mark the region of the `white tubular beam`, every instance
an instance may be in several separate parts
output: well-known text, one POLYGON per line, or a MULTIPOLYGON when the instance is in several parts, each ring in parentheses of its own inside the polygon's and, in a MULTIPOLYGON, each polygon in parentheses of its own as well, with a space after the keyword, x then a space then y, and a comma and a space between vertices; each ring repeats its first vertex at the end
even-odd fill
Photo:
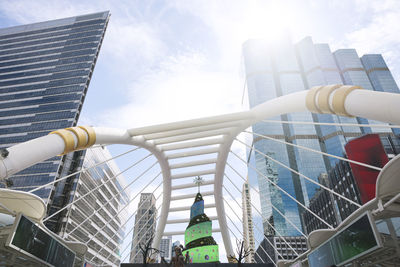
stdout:
POLYGON ((161 169, 163 177, 163 199, 158 223, 155 235, 153 242, 153 247, 159 247, 166 223, 171 199, 171 173, 168 161, 163 151, 162 151, 151 142, 147 141, 142 137, 131 137, 128 131, 124 130, 104 128, 94 128, 96 135, 96 143, 106 144, 110 143, 119 144, 129 144, 141 147, 146 149, 154 155, 157 159, 161 169))
POLYGON ((144 127, 140 128, 129 129, 128 132, 131 136, 135 136, 153 133, 159 132, 163 132, 187 128, 213 124, 224 123, 228 121, 235 121, 246 120, 252 118, 252 115, 247 112, 237 112, 239 113, 234 113, 216 116, 196 119, 170 123, 151 126, 144 127))
POLYGON ((179 174, 171 175, 171 179, 177 179, 190 177, 204 175, 214 174, 215 173, 215 169, 210 169, 206 170, 202 170, 191 172, 179 174))
MULTIPOLYGON (((94 130, 96 134, 96 144, 131 144, 132 140, 132 139, 129 135, 126 130, 102 127, 93 127, 94 130)), ((141 144, 141 143, 145 142, 138 138, 134 139, 134 140, 141 144)))
MULTIPOLYGON (((164 231, 163 236, 168 236, 183 235, 185 234, 185 231, 173 231, 169 232, 165 232, 164 231)), ((213 228, 212 231, 213 233, 217 232, 221 232, 220 228, 213 228)))
POLYGON ((172 164, 170 166, 171 169, 182 168, 195 166, 202 165, 211 164, 215 164, 217 161, 216 157, 211 159, 207 159, 194 161, 190 161, 182 163, 172 164))
POLYGON ((228 133, 234 128, 224 128, 222 129, 212 130, 204 132, 197 133, 193 133, 189 134, 176 136, 163 138, 159 139, 155 139, 154 142, 157 145, 170 143, 179 142, 196 139, 210 137, 214 136, 223 135, 228 133))
POLYGON ((208 138, 203 140, 199 140, 183 142, 170 144, 162 145, 157 146, 163 151, 175 150, 180 149, 191 148, 195 147, 204 146, 214 145, 221 144, 223 141, 223 137, 215 137, 211 138, 208 138))
POLYGON ((216 165, 216 171, 214 181, 214 202, 216 205, 216 209, 218 217, 219 226, 222 230, 221 233, 223 241, 225 246, 226 254, 228 261, 235 256, 232 246, 229 232, 228 227, 223 199, 223 177, 225 169, 227 158, 234 138, 239 134, 242 129, 243 125, 239 129, 229 135, 225 137, 225 142, 221 146, 220 151, 218 155, 218 161, 216 165))
POLYGON ((289 113, 307 111, 305 102, 307 90, 302 91, 283 96, 270 100, 259 105, 258 105, 249 111, 254 114, 255 117, 254 120, 245 127, 246 128, 251 125, 262 120, 279 115, 289 113))
POLYGON ((216 124, 207 125, 196 127, 185 128, 177 130, 169 131, 165 132, 161 132, 150 134, 143 135, 144 138, 148 140, 152 140, 162 138, 180 135, 194 133, 201 132, 218 129, 232 127, 239 126, 237 125, 241 124, 235 121, 228 121, 228 122, 216 124))
MULTIPOLYGON (((176 190, 181 189, 197 187, 197 185, 193 183, 187 183, 189 184, 184 184, 180 185, 172 186, 172 190, 176 190)), ((214 180, 208 180, 204 181, 201 185, 201 186, 205 185, 209 185, 214 184, 214 180)))
POLYGON ((3 166, 0 165, 0 179, 8 177, 16 173, 37 163, 45 160, 52 157, 63 153, 65 146, 63 139, 59 135, 53 134, 34 139, 26 142, 15 145, 6 149, 9 151, 9 155, 5 159, 1 160, 3 166))
POLYGON ((167 160, 168 159, 172 159, 185 157, 201 155, 207 154, 218 153, 219 151, 219 147, 215 147, 211 148, 208 148, 195 150, 191 151, 183 152, 173 153, 166 155, 167 160))
MULTIPOLYGON (((169 212, 174 212, 183 211, 190 210, 191 208, 191 206, 182 206, 184 207, 180 207, 170 208, 169 212)), ((214 203, 212 204, 206 204, 205 203, 204 208, 215 208, 215 204, 214 203)))
POLYGON ((352 115, 380 121, 387 122, 395 124, 400 124, 400 94, 391 93, 374 91, 368 90, 355 90, 349 93, 345 101, 345 108, 348 113, 352 115))
MULTIPOLYGON (((173 224, 182 223, 186 223, 190 222, 190 218, 185 218, 183 219, 175 219, 167 220, 167 224, 173 224)), ((216 220, 219 218, 216 216, 210 216, 209 218, 211 221, 216 220)))
MULTIPOLYGON (((196 197, 197 193, 193 193, 195 194, 188 194, 175 196, 171 197, 171 201, 192 198, 196 197)), ((209 191, 201 193, 203 196, 207 196, 214 195, 214 192, 212 191, 209 191)))

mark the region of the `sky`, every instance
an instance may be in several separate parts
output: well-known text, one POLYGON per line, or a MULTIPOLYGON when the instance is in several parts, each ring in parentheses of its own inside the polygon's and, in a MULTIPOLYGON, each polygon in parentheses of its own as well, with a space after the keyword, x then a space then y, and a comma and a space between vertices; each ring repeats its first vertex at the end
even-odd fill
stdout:
MULTIPOLYGON (((130 128, 239 111, 247 109, 242 53, 242 43, 251 38, 275 38, 284 31, 289 31, 294 43, 309 35, 315 43, 329 43, 332 51, 341 48, 355 48, 360 56, 367 53, 379 53, 383 55, 396 80, 400 81, 400 1, 340 0, 323 1, 319 0, 288 1, 226 0, 213 1, 195 0, 178 1, 86 0, 72 1, 20 0, 1 0, 0 5, 0 28, 109 10, 111 16, 80 119, 79 124, 120 128, 130 128)), ((117 160, 121 171, 146 153, 140 151, 132 158, 117 160)), ((148 164, 125 175, 129 181, 153 162, 148 158, 148 164)), ((113 155, 128 150, 127 146, 117 146, 110 149, 113 155)), ((237 191, 235 197, 241 203, 240 196, 237 191)), ((133 194, 138 192, 139 186, 132 190, 133 194)), ((221 246, 221 259, 225 256, 221 246)), ((134 201, 132 208, 138 204, 134 201)))

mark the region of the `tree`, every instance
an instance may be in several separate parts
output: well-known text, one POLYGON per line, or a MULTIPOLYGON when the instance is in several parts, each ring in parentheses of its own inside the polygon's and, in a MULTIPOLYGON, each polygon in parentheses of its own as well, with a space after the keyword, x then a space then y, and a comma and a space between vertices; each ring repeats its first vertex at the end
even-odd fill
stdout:
POLYGON ((237 238, 236 243, 236 251, 238 256, 236 258, 235 256, 233 257, 237 262, 239 266, 245 258, 250 255, 251 251, 248 247, 246 247, 244 243, 245 243, 244 240, 238 240, 237 238))
POLYGON ((148 241, 143 244, 139 243, 139 248, 142 254, 143 258, 143 264, 145 264, 145 265, 150 262, 150 263, 154 262, 154 259, 151 257, 157 254, 163 252, 158 249, 152 247, 151 248, 154 237, 155 236, 151 236, 148 241))

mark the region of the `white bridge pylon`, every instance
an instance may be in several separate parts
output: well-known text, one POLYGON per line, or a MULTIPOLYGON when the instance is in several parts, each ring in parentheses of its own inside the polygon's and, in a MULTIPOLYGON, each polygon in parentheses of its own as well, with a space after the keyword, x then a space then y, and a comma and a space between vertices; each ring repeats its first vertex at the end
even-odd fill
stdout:
POLYGON ((288 113, 310 111, 314 113, 328 113, 343 116, 356 116, 400 125, 400 94, 371 91, 355 86, 331 85, 314 87, 309 90, 282 96, 259 105, 248 111, 164 124, 125 130, 97 127, 86 127, 82 126, 59 130, 48 135, 23 143, 8 148, 9 154, 6 158, 0 158, 0 178, 6 178, 34 164, 55 156, 87 148, 95 144, 125 144, 138 146, 147 149, 156 157, 161 168, 163 179, 163 200, 158 224, 154 240, 153 247, 159 247, 162 236, 168 234, 182 234, 184 232, 164 233, 166 223, 178 223, 182 220, 167 220, 169 212, 187 210, 191 207, 170 208, 170 202, 174 200, 191 198, 195 195, 187 195, 173 196, 172 191, 197 186, 193 184, 184 184, 172 186, 172 180, 200 175, 210 175, 215 177, 211 180, 206 180, 205 184, 214 186, 213 191, 203 193, 214 197, 217 216, 210 219, 218 219, 219 227, 228 257, 234 255, 225 214, 223 195, 223 181, 227 159, 231 146, 237 135, 257 122, 276 116, 288 113), (196 170, 184 173, 172 174, 172 170, 197 166, 196 170), (199 160, 192 157, 207 154, 208 158, 199 160), (179 159, 179 163, 174 163, 173 159, 179 159))

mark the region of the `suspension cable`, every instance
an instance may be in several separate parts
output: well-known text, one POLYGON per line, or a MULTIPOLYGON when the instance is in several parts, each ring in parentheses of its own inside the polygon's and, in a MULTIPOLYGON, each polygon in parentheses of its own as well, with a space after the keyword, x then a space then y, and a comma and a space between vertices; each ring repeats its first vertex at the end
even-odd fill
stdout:
MULTIPOLYGON (((136 227, 136 221, 135 223, 131 228, 129 232, 124 235, 122 239, 124 240, 134 229, 135 225, 136 227)), ((122 257, 122 255, 133 241, 133 238, 130 243, 129 242, 128 246, 120 253, 122 257)), ((152 207, 149 207, 144 214, 140 217, 139 222, 143 217, 151 208, 152 207)), ((163 194, 163 192, 161 192, 159 196, 156 198, 156 202, 163 194)), ((146 221, 146 225, 150 220, 151 218, 150 218, 146 221)), ((110 260, 109 259, 111 255, 110 255, 105 259, 108 260, 110 260)), ((161 206, 161 205, 157 208, 157 212, 161 206)), ((144 204, 142 202, 142 204, 138 209, 144 204)), ((160 216, 156 218, 157 221, 160 216)), ((137 210, 134 212, 137 213, 137 210)), ((95 257, 91 258, 94 259, 95 257)), ((153 193, 155 191, 154 189, 153 193)), ((141 232, 140 230, 139 233, 141 232)), ((97 257, 97 254, 96 255, 97 257)))
MULTIPOLYGON (((271 228, 281 237, 283 238, 285 243, 296 255, 297 257, 298 255, 298 254, 290 244, 288 243, 287 242, 283 236, 279 231, 277 231, 275 227, 267 220, 266 221, 271 228)), ((227 191, 228 193, 231 197, 236 203, 239 207, 241 207, 237 201, 233 196, 227 189, 225 186, 223 186, 226 192, 227 191)), ((228 203, 228 206, 232 209, 230 205, 228 203)), ((239 218, 236 213, 235 213, 238 218, 239 218)), ((265 219, 262 215, 261 216, 265 219)))
MULTIPOLYGON (((139 221, 143 219, 143 218, 152 207, 151 205, 150 207, 146 209, 145 213, 142 214, 140 218, 136 221, 135 222, 128 232, 125 234, 123 239, 124 239, 134 231, 134 227, 138 224, 139 221)), ((133 241, 133 237, 131 241, 128 245, 120 254, 122 255, 133 241)), ((163 192, 162 192, 157 196, 156 201, 157 202, 159 198, 163 195, 163 192)), ((141 228, 139 232, 138 231, 138 235, 141 233, 144 228, 141 228)), ((153 218, 150 218, 146 221, 146 225, 151 219, 153 218)), ((158 211, 161 206, 161 205, 156 209, 157 213, 158 211)), ((160 216, 159 215, 156 219, 156 221, 157 221, 160 216)), ((135 212, 137 215, 138 208, 135 212)), ((155 191, 154 189, 153 193, 155 191)), ((142 206, 141 204, 140 207, 142 206)))
POLYGON ((89 170, 105 163, 112 160, 116 159, 120 157, 136 150, 140 149, 140 147, 137 147, 135 148, 111 158, 87 168, 82 168, 82 169, 78 171, 63 177, 48 183, 41 186, 35 188, 27 192, 32 193, 46 187, 53 184, 57 183, 70 177, 83 172, 89 170))
MULTIPOLYGON (((244 233, 241 231, 239 229, 230 217, 229 214, 226 214, 227 219, 228 218, 232 225, 234 225, 234 226, 239 233, 243 238, 243 243, 244 241, 244 233)), ((240 239, 238 239, 236 235, 232 230, 233 229, 228 228, 229 231, 233 234, 237 241, 240 241, 240 239)), ((255 253, 260 258, 263 263, 265 263, 265 262, 258 253, 256 250, 255 253)), ((223 200, 226 202, 228 202, 225 199, 223 200)), ((242 223, 243 225, 243 221, 239 221, 242 223)), ((265 250, 263 251, 267 254, 265 251, 265 250)))
MULTIPOLYGON (((277 249, 270 241, 265 234, 263 230, 260 229, 257 225, 258 224, 254 224, 254 225, 258 231, 262 234, 263 238, 265 237, 265 238, 269 243, 271 246, 283 260, 283 256, 282 255, 277 249)), ((234 211, 230 205, 229 205, 228 201, 224 198, 225 201, 231 210, 234 211)), ((238 216, 239 221, 243 224, 243 222, 238 216)), ((266 254, 268 254, 264 249, 262 246, 261 247, 266 254)), ((235 200, 232 196, 231 194, 230 197, 234 200, 235 200)), ((237 202, 236 200, 236 204, 239 205, 237 202)), ((225 190, 227 190, 226 187, 225 190)), ((262 216, 261 213, 260 215, 262 216)))
MULTIPOLYGON (((244 233, 241 232, 233 221, 230 217, 229 214, 226 214, 226 216, 229 220, 231 223, 236 229, 243 237, 244 239, 244 233)), ((273 260, 269 257, 269 255, 262 246, 260 246, 261 248, 267 256, 268 256, 272 263, 274 263, 276 267, 276 265, 273 260)), ((262 258, 256 250, 254 254, 258 254, 256 255, 261 259, 262 263, 266 263, 265 262, 262 258)), ((227 229, 235 236, 236 240, 239 240, 232 230, 229 228, 227 229)), ((226 199, 224 197, 224 201, 227 203, 228 203, 226 199)), ((243 225, 243 221, 242 220, 238 220, 242 223, 243 225)), ((234 210, 233 211, 231 207, 231 209, 235 214, 234 210)), ((254 258, 253 260, 255 260, 254 258)))
MULTIPOLYGON (((136 214, 138 209, 139 209, 143 206, 145 202, 142 202, 139 206, 137 210, 131 214, 128 218, 120 227, 122 229, 131 218, 136 214)), ((116 231, 111 237, 104 245, 104 247, 108 244, 113 237, 118 233, 116 231)), ((157 187, 153 190, 152 194, 161 186, 163 182, 161 181, 157 187)), ((125 209, 125 207, 129 205, 135 198, 132 198, 121 210, 125 209)), ((102 247, 97 253, 91 260, 92 260, 99 255, 99 254, 103 249, 102 247)), ((137 194, 140 194, 146 189, 148 185, 147 185, 137 194)), ((86 243, 87 244, 91 239, 86 243)), ((124 239, 126 236, 123 237, 123 238, 124 239)), ((155 176, 158 177, 158 176, 159 175, 155 176)))
MULTIPOLYGON (((281 253, 278 250, 271 242, 265 234, 258 226, 259 225, 255 224, 254 225, 258 231, 258 232, 262 234, 263 238, 263 239, 267 240, 268 244, 274 249, 279 256, 283 259, 283 257, 281 253)), ((271 261, 273 263, 275 263, 275 261, 270 258, 268 253, 267 253, 262 245, 261 246, 262 241, 261 240, 259 248, 260 246, 261 248, 271 261)), ((224 201, 227 203, 228 203, 226 199, 224 197, 224 201)), ((232 222, 232 219, 227 216, 230 221, 232 222)), ((256 254, 260 257, 261 261, 262 259, 258 253, 256 254)), ((243 223, 242 220, 241 222, 243 223)))
MULTIPOLYGON (((277 254, 283 258, 282 254, 278 251, 276 247, 272 244, 268 238, 265 238, 271 246, 277 253, 277 254)), ((259 231, 258 232, 262 234, 263 238, 266 237, 267 237, 264 232, 264 231, 260 229, 256 223, 254 223, 255 228, 259 231)), ((264 249, 262 246, 263 251, 267 254, 268 254, 264 249)), ((227 202, 225 198, 223 199, 227 202)))
POLYGON ((269 120, 262 120, 262 122, 273 123, 294 124, 313 125, 332 126, 336 126, 355 127, 368 127, 387 128, 400 128, 400 125, 379 124, 363 124, 343 123, 327 123, 315 122, 295 121, 289 121, 269 120))
POLYGON ((274 182, 268 177, 262 173, 254 167, 249 164, 235 153, 231 150, 231 152, 248 166, 254 170, 260 175, 267 179, 267 181, 275 186, 281 191, 294 201, 299 205, 309 212, 317 218, 326 225, 327 225, 329 229, 333 229, 333 227, 331 225, 321 218, 316 214, 299 201, 284 190, 274 182))
MULTIPOLYGON (((82 199, 91 194, 101 187, 107 184, 118 177, 120 175, 127 171, 144 160, 152 155, 151 153, 144 158, 136 162, 130 166, 119 173, 110 178, 109 179, 109 180, 104 183, 102 183, 97 186, 87 193, 68 204, 64 207, 56 212, 49 216, 45 219, 42 221, 44 222, 48 220, 65 209, 69 207, 78 201, 82 199)), ((146 172, 156 165, 157 163, 157 161, 149 167, 146 171, 146 172)))
MULTIPOLYGON (((284 258, 280 252, 277 249, 270 241, 263 231, 259 228, 257 224, 255 223, 254 225, 257 230, 262 234, 271 246, 277 253, 283 260, 284 258)), ((251 201, 250 203, 251 205, 257 212, 261 217, 262 219, 266 219, 262 214, 254 205, 251 201)), ((280 236, 284 241, 286 244, 286 241, 284 237, 280 235, 280 236)), ((230 207, 229 203, 224 199, 227 203, 228 205, 231 209, 232 211, 232 207, 230 207)), ((234 200, 235 200, 232 196, 231 194, 230 197, 234 200)), ((229 191, 224 187, 227 192, 229 193, 229 191)), ((271 226, 271 224, 266 220, 269 225, 271 226)), ((236 204, 239 205, 237 202, 236 200, 236 204)), ((267 254, 264 249, 263 249, 266 254, 267 254)), ((279 236, 279 233, 278 234, 279 236)), ((292 249, 293 251, 293 248, 292 249)))
MULTIPOLYGON (((306 235, 290 220, 277 208, 271 203, 270 203, 273 208, 287 221, 300 233, 306 238, 307 238, 307 235, 306 235)), ((239 189, 227 175, 225 172, 225 175, 227 178, 236 189, 241 193, 241 191, 239 189)), ((257 192, 259 194, 260 194, 258 190, 253 187, 253 186, 249 184, 251 188, 257 192)), ((228 166, 233 169, 232 166, 227 163, 228 166)), ((241 178, 243 177, 241 176, 240 176, 241 178)), ((235 169, 234 171, 236 171, 235 169)))
MULTIPOLYGON (((133 247, 129 252, 124 258, 121 262, 125 261, 126 258, 133 252, 136 247, 133 247)), ((138 244, 140 244, 140 242, 143 238, 144 237, 145 237, 150 230, 150 229, 151 228, 147 229, 143 236, 140 238, 138 244)), ((128 244, 128 248, 127 246, 128 249, 129 245, 132 245, 133 241, 133 238, 132 241, 131 240, 128 244)), ((139 251, 135 254, 133 258, 135 258, 140 252, 140 248, 139 251)), ((160 214, 156 219, 157 221, 160 217, 160 214)), ((160 204, 159 209, 161 206, 160 204)), ((146 222, 147 223, 149 220, 146 222)), ((126 249, 125 247, 125 249, 124 252, 126 249)), ((142 229, 144 229, 143 227, 142 229)))
MULTIPOLYGON (((138 241, 138 243, 139 245, 141 241, 146 235, 151 228, 148 228, 138 241)), ((132 245, 132 244, 134 240, 134 236, 132 239, 121 253, 121 255, 123 254, 130 245, 132 245)), ((130 255, 135 248, 134 246, 127 255, 123 258, 122 262, 125 260, 128 255, 130 255)), ((135 222, 134 226, 132 228, 129 232, 129 233, 133 231, 138 222, 135 222)), ((139 237, 139 234, 146 228, 144 227, 142 228, 141 228, 137 234, 139 237)), ((156 209, 158 214, 158 212, 162 205, 162 202, 156 209)), ((146 213, 151 207, 144 213, 138 221, 140 221, 146 213)), ((162 215, 159 215, 153 223, 156 223, 160 217, 162 215)), ((147 225, 148 222, 154 218, 150 218, 146 221, 145 225, 147 225)), ((139 252, 139 251, 134 255, 134 259, 136 257, 139 252)), ((163 194, 161 192, 157 199, 163 194)))
POLYGON ((345 161, 351 163, 379 171, 383 170, 381 168, 364 163, 352 160, 342 157, 331 154, 324 152, 316 150, 303 146, 295 144, 281 140, 263 135, 255 133, 253 133, 249 131, 244 131, 244 132, 249 134, 253 134, 262 138, 278 142, 284 144, 299 148, 319 154, 330 157, 345 161))
MULTIPOLYGON (((67 234, 70 235, 76 230, 76 229, 82 225, 93 216, 100 210, 104 208, 104 207, 118 196, 122 194, 122 193, 126 193, 125 190, 126 189, 139 179, 141 177, 137 177, 137 178, 133 180, 127 185, 118 192, 111 198, 105 203, 96 210, 88 217, 78 225, 71 231, 67 234)), ((161 172, 160 172, 141 190, 138 194, 137 193, 133 199, 137 199, 135 198, 151 183, 157 178, 160 176, 161 172)), ((114 216, 118 216, 123 209, 122 209, 114 216)), ((107 222, 108 224, 113 218, 107 222)), ((102 230, 101 228, 98 232, 102 230)))
MULTIPOLYGON (((89 216, 89 217, 91 217, 95 215, 98 210, 95 210, 96 208, 96 205, 91 202, 90 201, 90 200, 83 199, 86 205, 94 210, 94 213, 89 216)), ((83 191, 90 191, 89 185, 86 185, 84 182, 79 186, 83 187, 83 191)), ((116 220, 113 216, 109 215, 109 217, 112 219, 107 222, 107 223, 111 222, 113 220, 115 224, 116 220)), ((71 236, 72 232, 76 230, 77 226, 74 230, 69 233, 65 233, 66 237, 71 236)), ((93 170, 97 175, 101 176, 97 168, 93 170)), ((99 210, 105 206, 108 202, 102 206, 99 207, 99 210)), ((105 200, 107 200, 107 196, 104 196, 105 200)), ((88 216, 85 212, 84 214, 86 216, 88 216)), ((110 208, 112 207, 110 204, 110 208)), ((118 221, 116 224, 118 225, 118 221)), ((124 192, 125 194, 127 193, 125 192, 124 192)), ((113 229, 111 228, 110 228, 111 230, 113 229)), ((77 224, 79 223, 74 223, 77 224)), ((114 209, 113 207, 112 209, 114 209)), ((78 226, 80 226, 79 224, 78 226)))
MULTIPOLYGON (((319 186, 324 189, 338 197, 343 199, 358 207, 360 209, 361 205, 354 201, 346 197, 323 185, 318 182, 317 182, 305 175, 304 175, 290 167, 283 163, 271 157, 260 151, 253 146, 252 148, 258 153, 272 161, 281 166, 287 169, 305 179, 314 184, 319 186)), ((243 142, 238 139, 235 139, 246 146, 250 147, 249 146, 243 142)))
MULTIPOLYGON (((243 224, 243 219, 242 221, 235 212, 235 211, 226 199, 224 197, 224 200, 228 206, 233 212, 241 223, 243 224)), ((231 222, 239 232, 240 234, 240 230, 237 227, 233 222, 229 215, 227 213, 226 215, 231 222)), ((279 256, 283 257, 279 251, 270 243, 279 256)), ((257 230, 263 235, 263 238, 265 235, 263 231, 261 231, 257 226, 257 230)), ((264 253, 268 254, 264 249, 261 245, 262 250, 263 248, 264 253)), ((230 197, 234 200, 235 200, 232 196, 230 197)), ((237 201, 236 204, 238 204, 237 201)), ((226 188, 225 189, 226 191, 226 188)))
MULTIPOLYGON (((151 169, 156 165, 157 161, 156 162, 144 171, 133 180, 133 182, 137 181, 139 179, 151 169)), ((100 232, 102 230, 105 228, 106 224, 90 239, 90 240, 86 242, 86 244, 90 242, 92 239, 93 238, 97 236, 100 232)), ((133 201, 133 199, 131 199, 118 213, 118 214, 124 210, 129 204, 129 203, 133 201)), ((111 222, 113 219, 112 217, 107 223, 111 222)), ((160 173, 153 179, 155 180, 160 174, 160 173)), ((138 194, 134 197, 136 198, 138 195, 138 194)))

